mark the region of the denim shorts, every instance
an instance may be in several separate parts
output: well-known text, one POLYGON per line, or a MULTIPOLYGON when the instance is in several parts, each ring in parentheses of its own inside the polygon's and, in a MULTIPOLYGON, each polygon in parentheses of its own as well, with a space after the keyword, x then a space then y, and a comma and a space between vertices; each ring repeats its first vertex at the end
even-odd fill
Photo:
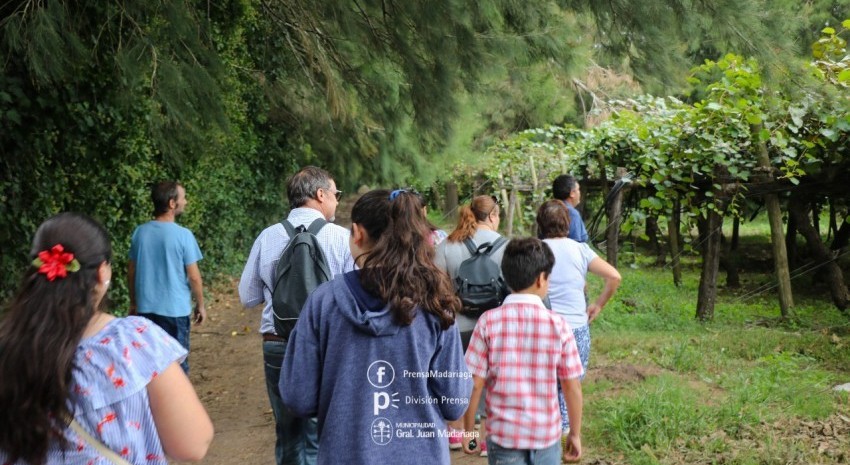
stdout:
POLYGON ((560 441, 557 441, 552 445, 546 448, 533 450, 527 449, 512 449, 504 448, 493 442, 488 436, 487 440, 488 454, 488 465, 560 465, 561 461, 561 448, 560 441))

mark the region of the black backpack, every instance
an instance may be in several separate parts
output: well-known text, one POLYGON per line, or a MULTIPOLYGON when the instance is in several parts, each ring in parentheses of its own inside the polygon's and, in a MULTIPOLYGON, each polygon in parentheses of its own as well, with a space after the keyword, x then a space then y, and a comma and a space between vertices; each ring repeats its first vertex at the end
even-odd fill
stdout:
POLYGON ((476 247, 474 242, 470 239, 466 239, 464 243, 472 255, 461 263, 455 281, 455 290, 463 305, 465 314, 473 318, 480 316, 484 311, 494 308, 500 305, 508 293, 508 289, 501 274, 500 266, 490 258, 492 254, 508 241, 505 237, 499 237, 496 241, 484 243, 476 247))
POLYGON ((286 220, 281 222, 290 239, 279 260, 275 269, 272 297, 272 307, 275 332, 279 336, 287 340, 296 323, 309 294, 322 283, 330 280, 332 276, 323 251, 316 236, 327 221, 320 218, 312 222, 308 228, 301 226, 296 228, 286 220))

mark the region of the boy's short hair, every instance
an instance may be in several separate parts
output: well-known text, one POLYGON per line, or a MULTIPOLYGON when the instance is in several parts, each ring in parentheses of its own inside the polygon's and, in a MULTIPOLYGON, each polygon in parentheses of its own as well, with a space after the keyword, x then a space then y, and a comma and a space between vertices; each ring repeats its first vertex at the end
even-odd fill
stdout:
POLYGON ((548 278, 554 266, 555 258, 548 244, 536 238, 530 237, 528 238, 517 238, 510 241, 506 246, 501 264, 501 268, 506 284, 514 292, 528 288, 534 283, 540 273, 544 272, 548 278))

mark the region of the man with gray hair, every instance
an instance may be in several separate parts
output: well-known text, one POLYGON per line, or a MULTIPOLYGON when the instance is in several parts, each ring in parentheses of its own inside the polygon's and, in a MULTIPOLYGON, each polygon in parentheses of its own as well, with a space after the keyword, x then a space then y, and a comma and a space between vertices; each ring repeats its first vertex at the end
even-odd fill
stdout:
MULTIPOLYGON (((263 352, 267 389, 276 424, 276 443, 275 452, 277 465, 315 464, 318 443, 316 418, 302 419, 291 415, 282 402, 278 388, 282 362, 287 344, 285 337, 276 333, 273 316, 272 302, 275 274, 278 262, 290 239, 283 224, 278 223, 264 229, 255 241, 242 274, 238 289, 241 302, 246 308, 264 303, 260 331, 263 336, 263 352)), ((307 166, 292 176, 287 183, 287 194, 291 210, 286 220, 294 227, 302 226, 307 227, 321 217, 331 223, 334 219, 341 191, 337 190, 335 182, 327 171, 313 166, 307 166)), ((353 270, 354 265, 349 246, 349 230, 334 224, 326 224, 316 235, 333 276, 353 270)))

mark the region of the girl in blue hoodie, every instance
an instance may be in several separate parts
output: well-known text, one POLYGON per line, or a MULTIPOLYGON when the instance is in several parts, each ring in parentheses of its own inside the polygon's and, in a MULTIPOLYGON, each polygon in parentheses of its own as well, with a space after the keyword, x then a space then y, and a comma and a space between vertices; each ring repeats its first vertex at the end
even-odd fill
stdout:
POLYGON ((374 190, 362 196, 353 207, 350 247, 359 269, 339 276, 317 288, 308 299, 288 343, 279 387, 283 401, 297 416, 318 416, 319 426, 318 464, 346 463, 357 464, 450 464, 445 421, 460 418, 466 409, 472 384, 463 356, 459 333, 453 322, 460 306, 447 275, 434 265, 428 227, 417 194, 403 191, 374 190))

